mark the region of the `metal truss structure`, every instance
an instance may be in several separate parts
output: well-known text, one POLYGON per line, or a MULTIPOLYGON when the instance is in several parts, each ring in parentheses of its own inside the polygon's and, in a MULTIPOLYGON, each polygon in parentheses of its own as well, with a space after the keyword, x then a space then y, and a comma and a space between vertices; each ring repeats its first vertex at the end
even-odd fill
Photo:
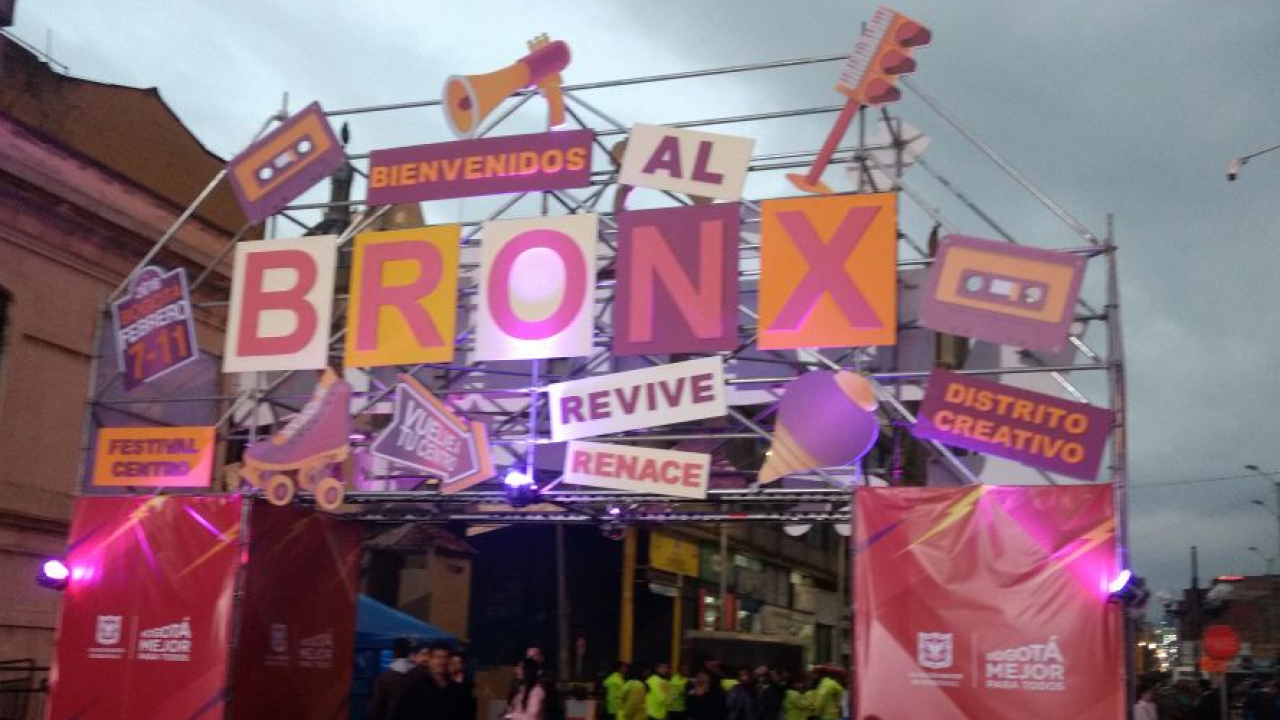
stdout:
MULTIPOLYGON (((713 453, 713 490, 707 500, 548 489, 539 505, 516 509, 506 504, 498 479, 471 492, 447 495, 396 468, 364 468, 365 479, 397 483, 399 490, 349 492, 348 512, 371 522, 719 522, 848 523, 852 488, 866 483, 955 485, 980 482, 982 459, 964 456, 940 444, 916 442, 909 434, 922 383, 937 359, 936 337, 901 311, 901 347, 774 351, 757 350, 754 294, 760 266, 759 201, 743 200, 738 350, 725 353, 731 408, 724 421, 679 425, 599 439, 713 453), (873 376, 881 402, 882 442, 861 466, 818 470, 785 487, 758 487, 753 474, 769 441, 778 389, 802 371, 847 368, 873 376), (917 450, 923 462, 913 469, 909 460, 917 450)), ((553 191, 468 201, 464 225, 457 350, 454 363, 347 372, 358 392, 352 410, 364 441, 388 420, 388 400, 399 372, 413 376, 467 416, 488 421, 499 464, 519 462, 537 470, 542 485, 558 478, 556 447, 549 439, 545 384, 666 362, 667 357, 617 358, 609 350, 615 222, 610 199, 618 176, 609 141, 625 139, 630 123, 608 112, 603 90, 655 84, 674 97, 698 78, 785 72, 844 61, 842 54, 563 86, 570 123, 596 133, 592 185, 584 191, 553 191), (544 361, 486 363, 471 361, 477 249, 484 222, 507 217, 584 212, 601 215, 594 348, 590 357, 544 361)), ((1107 481, 1114 483, 1124 548, 1126 467, 1125 390, 1115 246, 1110 231, 1096 235, 982 141, 912 79, 903 79, 913 107, 926 109, 1062 223, 1067 239, 1055 248, 1087 257, 1089 269, 1068 351, 1055 357, 968 342, 959 373, 1002 377, 1114 410, 1107 481)), ((232 460, 240 446, 261 438, 306 402, 314 377, 311 372, 261 373, 255 378, 222 378, 212 362, 190 376, 130 394, 119 391, 109 337, 110 315, 102 314, 84 447, 96 428, 121 416, 164 423, 215 424, 232 460)), ((901 205, 921 221, 919 229, 900 224, 899 267, 901 293, 910 293, 909 274, 929 267, 928 233, 962 230, 939 206, 944 203, 961 209, 968 233, 1018 242, 986 211, 922 157, 909 176, 902 171, 906 143, 884 111, 863 108, 855 134, 865 140, 867 129, 885 120, 891 140, 878 144, 847 140, 836 149, 829 174, 851 168, 859 188, 900 192, 901 205)), ((322 210, 324 232, 340 234, 339 247, 349 254, 351 237, 382 222, 389 209, 339 195, 328 202, 295 203, 272 222, 299 226, 296 234, 283 227, 270 235, 287 236, 316 230, 299 217, 322 210)), ((682 128, 767 127, 840 112, 839 104, 668 122, 682 128)), ((783 187, 782 171, 807 169, 820 152, 812 148, 755 155, 746 187, 783 187)), ((330 118, 357 119, 441 106, 441 99, 327 111, 330 118)), ((247 225, 193 278, 193 288, 207 291, 226 270, 232 248, 250 229, 247 225)), ((479 135, 490 134, 517 119, 535 93, 521 90, 502 103, 479 135)), ((226 173, 217 176, 138 265, 139 269, 155 259, 226 173)), ((339 366, 346 301, 344 272, 340 268, 331 352, 339 366)), ((226 297, 202 297, 194 304, 207 316, 225 312, 226 297)), ((645 191, 651 206, 689 204, 683 196, 645 191)), ((349 155, 355 166, 368 156, 349 155)), ((1033 481, 1061 482, 1047 475, 1033 481)))

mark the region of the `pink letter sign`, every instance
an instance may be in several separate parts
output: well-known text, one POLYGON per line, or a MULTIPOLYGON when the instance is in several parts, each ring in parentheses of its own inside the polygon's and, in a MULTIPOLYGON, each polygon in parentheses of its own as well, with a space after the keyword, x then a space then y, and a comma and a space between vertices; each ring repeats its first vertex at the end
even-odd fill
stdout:
POLYGON ((727 412, 722 358, 715 356, 683 362, 553 384, 547 387, 551 406, 552 438, 555 442, 721 416, 727 412))
POLYGON ((636 124, 630 134, 618 179, 619 184, 637 186, 726 200, 739 200, 746 177, 754 143, 753 138, 710 133, 654 125, 636 124))
POLYGON ((698 499, 706 498, 711 457, 706 454, 619 445, 614 444, 573 441, 568 446, 564 471, 564 481, 576 485, 698 499))
POLYGON ((889 193, 769 200, 761 204, 760 349, 889 345, 896 343, 896 243, 896 195, 889 193))
POLYGON ((617 355, 714 352, 737 347, 737 328, 739 205, 735 203, 623 212, 618 215, 618 262, 617 287, 613 309, 614 351, 617 355))
POLYGON ((598 218, 594 213, 489 222, 484 225, 481 252, 481 277, 478 307, 476 360, 515 360, 589 355, 592 342, 592 299, 595 280, 595 248, 598 218))
POLYGON ((344 364, 348 367, 363 367, 448 362, 453 359, 455 322, 457 311, 457 275, 460 233, 458 224, 357 234, 353 251, 344 364))
POLYGON ((328 358, 328 345, 336 261, 336 236, 302 237, 238 243, 234 262, 229 317, 223 364, 223 372, 275 371, 325 368, 328 358))

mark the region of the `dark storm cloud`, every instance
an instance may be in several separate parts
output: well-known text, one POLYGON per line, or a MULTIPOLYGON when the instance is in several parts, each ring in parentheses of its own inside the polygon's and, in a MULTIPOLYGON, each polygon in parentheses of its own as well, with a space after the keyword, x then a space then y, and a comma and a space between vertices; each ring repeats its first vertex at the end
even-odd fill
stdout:
MULTIPOLYGON (((897 6, 934 28, 935 44, 919 53, 919 84, 1098 233, 1108 212, 1116 213, 1130 388, 1132 545, 1137 568, 1165 590, 1185 582, 1187 545, 1200 545, 1205 575, 1261 569, 1247 546, 1275 547, 1274 519, 1249 501, 1273 496, 1261 478, 1157 488, 1166 481, 1240 474, 1246 462, 1280 470, 1277 282, 1280 259, 1280 153, 1248 165, 1238 183, 1225 183, 1224 166, 1234 156, 1280 141, 1280 6, 1272 0, 1211 3, 1176 0, 957 3, 918 1, 897 6)), ((158 3, 32 2, 19 2, 17 32, 37 40, 52 26, 56 53, 79 76, 157 87, 195 132, 220 154, 232 155, 290 90, 294 109, 316 97, 331 108, 436 97, 447 74, 493 70, 514 58, 528 37, 546 30, 571 42, 575 56, 569 81, 595 80, 848 51, 874 4, 801 2, 471 3, 158 3)), ((592 94, 623 123, 713 116, 839 102, 831 88, 838 66, 821 66, 592 94)), ((1053 248, 1080 244, 1070 231, 980 157, 917 100, 907 97, 901 115, 936 138, 926 158, 1024 242, 1053 248)), ((446 138, 437 109, 352 117, 357 149, 446 138)), ((797 150, 815 146, 831 121, 825 116, 769 127, 724 128, 760 137, 760 151, 797 150)), ((915 171, 908 178, 961 229, 979 235, 989 231, 928 178, 915 171)), ((913 234, 928 230, 918 211, 907 215, 913 234)), ((1105 398, 1097 378, 1081 382, 1096 400, 1105 398)))

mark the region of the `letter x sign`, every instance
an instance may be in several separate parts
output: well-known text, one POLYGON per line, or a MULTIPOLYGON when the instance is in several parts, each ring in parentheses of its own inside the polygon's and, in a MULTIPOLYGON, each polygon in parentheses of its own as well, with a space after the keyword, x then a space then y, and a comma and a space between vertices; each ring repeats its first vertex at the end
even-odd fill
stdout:
POLYGON ((895 345, 896 341, 896 253, 897 239, 896 194, 878 193, 771 200, 761 204, 761 274, 759 292, 760 327, 758 344, 761 349, 895 345))

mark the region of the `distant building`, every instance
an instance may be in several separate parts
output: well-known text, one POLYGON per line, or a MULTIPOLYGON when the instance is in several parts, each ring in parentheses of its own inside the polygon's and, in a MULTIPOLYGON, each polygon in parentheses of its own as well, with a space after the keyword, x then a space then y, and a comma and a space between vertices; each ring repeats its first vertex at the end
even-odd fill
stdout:
MULTIPOLYGON (((108 296, 225 163, 200 144, 155 91, 89 81, 60 74, 6 35, 0 38, 0 578, 0 660, 30 658, 43 665, 49 660, 59 598, 57 594, 34 583, 42 558, 63 553, 73 495, 80 479, 83 423, 96 320, 108 296)), ((166 267, 184 266, 196 275, 246 222, 226 185, 221 185, 155 261, 166 267)), ((197 312, 200 344, 210 350, 221 349, 222 318, 216 313, 197 312)), ((216 272, 196 298, 226 295, 228 278, 216 272)))

